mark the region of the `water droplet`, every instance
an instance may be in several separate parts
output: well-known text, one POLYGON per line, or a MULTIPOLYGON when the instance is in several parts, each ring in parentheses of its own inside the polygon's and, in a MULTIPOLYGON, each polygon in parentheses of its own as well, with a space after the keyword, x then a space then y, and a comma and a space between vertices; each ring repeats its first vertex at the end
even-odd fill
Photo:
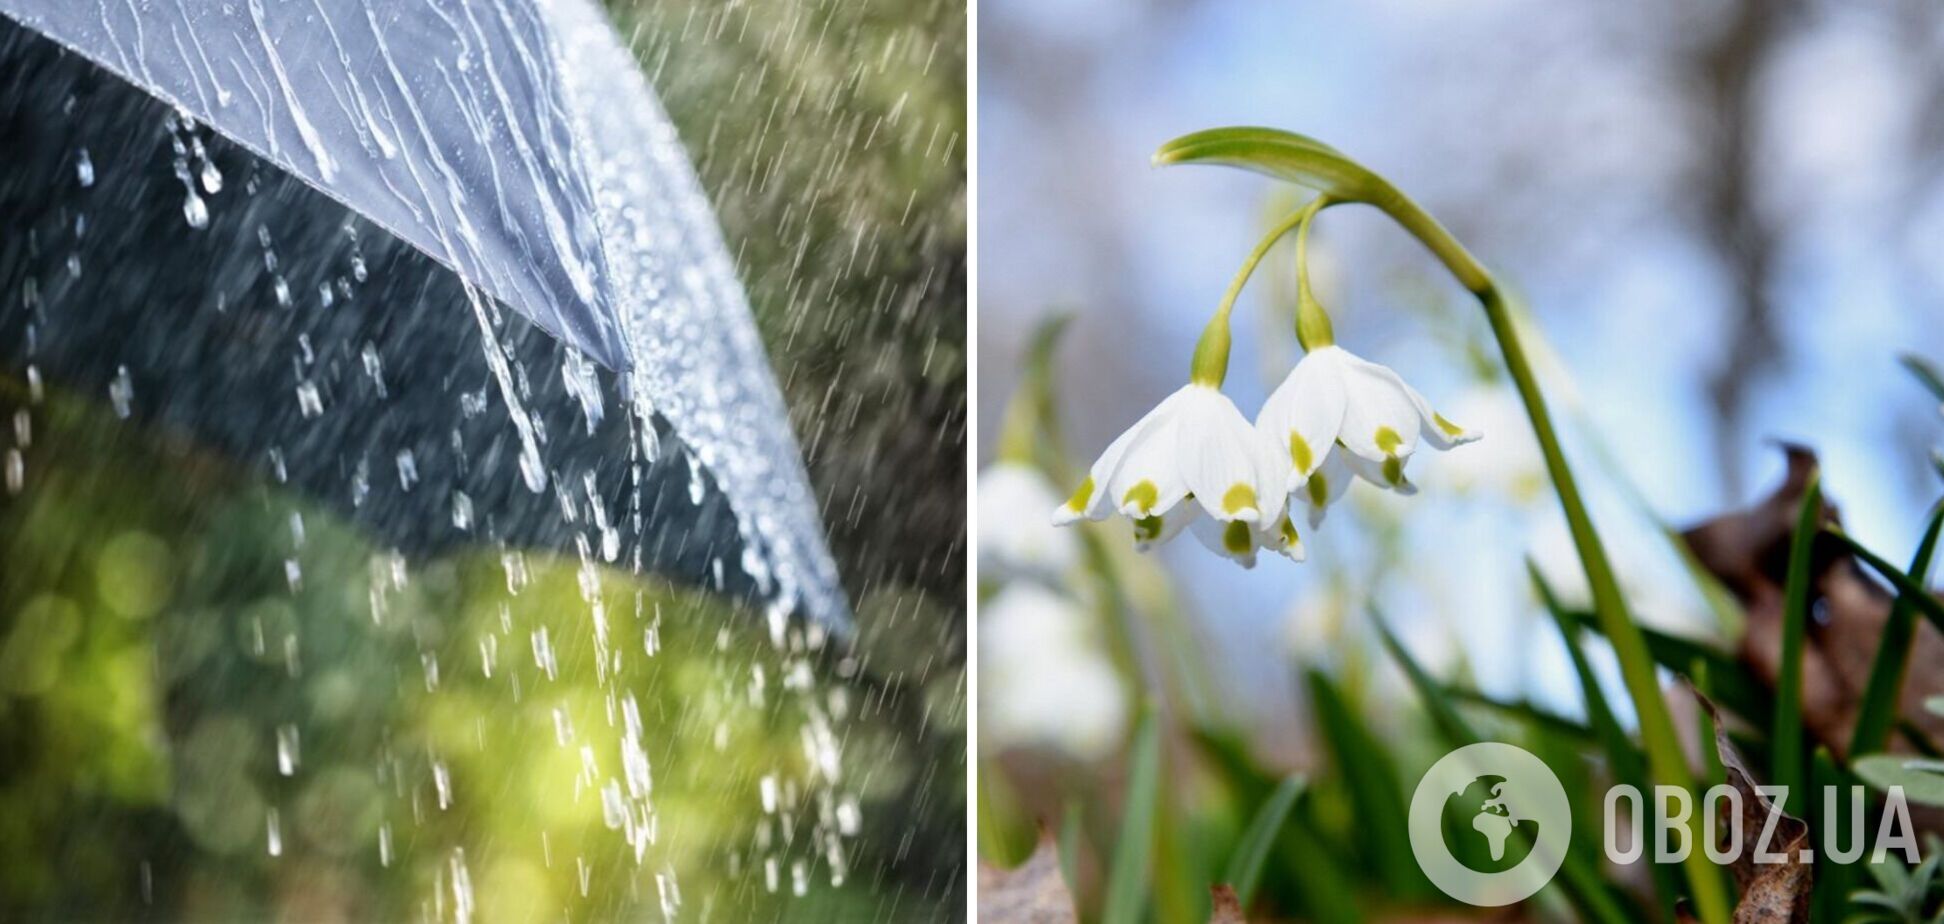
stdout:
POLYGON ((414 453, 409 449, 402 449, 397 454, 395 460, 401 489, 409 492, 415 486, 419 479, 419 474, 414 453))
POLYGON ((119 365, 115 376, 109 386, 109 395, 114 411, 119 418, 126 419, 130 416, 134 387, 127 365, 119 365))
POLYGON ((95 168, 87 148, 83 147, 77 150, 76 170, 78 182, 84 188, 91 188, 95 181, 95 168))
POLYGON ((192 188, 186 195, 182 209, 185 220, 190 227, 198 230, 206 228, 209 222, 209 213, 206 203, 192 188))
POLYGON ((276 731, 277 761, 279 771, 282 776, 289 777, 294 775, 300 761, 299 746, 299 732, 295 725, 285 724, 279 726, 276 731))
POLYGON ((20 450, 16 448, 9 448, 6 453, 4 462, 5 470, 4 475, 7 492, 11 495, 19 495, 24 488, 24 458, 20 450))
POLYGON ((439 808, 443 811, 450 807, 452 799, 452 787, 449 769, 442 761, 433 761, 432 770, 439 808))
POLYGON ((300 412, 304 418, 313 418, 321 415, 323 408, 321 393, 314 382, 306 381, 299 385, 296 391, 300 412))
POLYGON ((380 825, 378 835, 379 856, 382 867, 390 868, 393 858, 392 830, 388 821, 380 825))
POLYGON ((268 854, 272 857, 281 857, 283 850, 283 843, 279 811, 274 808, 267 810, 266 821, 268 854))
POLYGON ((205 154, 200 177, 204 191, 211 196, 220 192, 223 187, 223 176, 213 161, 208 159, 205 154))

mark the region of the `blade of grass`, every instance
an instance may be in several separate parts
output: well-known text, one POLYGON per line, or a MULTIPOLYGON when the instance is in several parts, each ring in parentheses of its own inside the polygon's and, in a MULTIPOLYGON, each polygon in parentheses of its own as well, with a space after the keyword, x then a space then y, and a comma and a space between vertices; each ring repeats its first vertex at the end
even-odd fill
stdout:
POLYGON ((1809 620, 1810 590, 1813 546, 1823 514, 1819 472, 1811 475, 1803 493, 1791 542, 1784 588, 1782 639, 1774 714, 1771 726, 1771 783, 1786 788, 1780 807, 1789 814, 1803 815, 1801 791, 1806 779, 1802 741, 1803 726, 1801 716, 1803 663, 1806 629, 1809 620))
POLYGON ((1599 734, 1594 729, 1574 719, 1547 710, 1527 701, 1511 701, 1494 698, 1478 691, 1446 683, 1439 686, 1442 695, 1458 702, 1482 706, 1520 721, 1535 730, 1570 739, 1582 747, 1602 744, 1599 734))
MULTIPOLYGON (((1704 642, 1644 627, 1641 631, 1653 660, 1670 671, 1681 674, 1688 674, 1696 663, 1704 663, 1715 686, 1716 703, 1756 726, 1766 728, 1772 724, 1773 705, 1766 690, 1729 654, 1704 642)), ((1603 635, 1592 612, 1566 609, 1565 614, 1582 629, 1603 635)))
MULTIPOLYGON (((1899 593, 1891 607, 1870 671, 1849 750, 1851 757, 1883 750, 1898 715, 1898 705, 1916 629, 1914 605, 1907 594, 1899 593)), ((1940 531, 1944 524, 1944 503, 1936 507, 1908 571, 1920 582, 1926 579, 1940 531)))
POLYGON ((976 797, 978 809, 977 829, 979 854, 982 859, 1001 868, 1010 869, 1024 863, 1036 846, 1037 832, 1034 823, 1020 812, 1016 795, 994 761, 981 761, 976 797))
POLYGON ((1350 708, 1341 690, 1328 675, 1314 669, 1307 673, 1311 705, 1333 758, 1336 770, 1349 791, 1360 838, 1367 854, 1367 861, 1385 887, 1393 893, 1420 894, 1428 889, 1428 881, 1423 878, 1407 840, 1408 816, 1395 761, 1350 708))
POLYGON ((1082 803, 1076 799, 1071 799, 1065 804, 1058 842, 1061 874, 1070 893, 1076 897, 1076 905, 1081 892, 1079 877, 1079 866, 1084 834, 1082 803))
POLYGON ((1150 880, 1156 818, 1159 806, 1161 750, 1160 727, 1155 710, 1148 708, 1141 718, 1130 755, 1130 774, 1123 805, 1122 820, 1113 852, 1102 919, 1105 924, 1139 924, 1144 914, 1150 880))
POLYGON ((1306 778, 1299 773, 1286 777, 1256 813, 1241 837, 1225 870, 1224 881, 1233 887, 1241 905, 1246 909, 1253 898, 1264 867, 1293 806, 1306 787, 1306 778))
POLYGON ((1567 649, 1580 685, 1589 724, 1604 746, 1615 776, 1622 781, 1641 789, 1646 782, 1646 768, 1644 758, 1623 731, 1606 698, 1580 641, 1578 629, 1534 563, 1528 558, 1528 573, 1543 606, 1551 617, 1567 649))
POLYGON ((1906 353, 1899 356, 1899 361, 1936 400, 1944 401, 1944 375, 1929 361, 1913 353, 1906 353))
MULTIPOLYGON (((1372 617, 1384 645, 1403 670, 1435 723, 1455 748, 1483 740, 1439 693, 1441 688, 1401 644, 1380 614, 1373 612, 1372 617)), ((1631 919, 1599 874, 1585 865, 1584 858, 1569 850, 1562 863, 1562 882, 1567 896, 1586 919, 1603 924, 1624 924, 1631 919)))
POLYGON ((1294 861, 1285 860, 1282 871, 1296 886, 1296 897, 1301 904, 1302 918, 1323 924, 1358 924, 1365 919, 1360 904, 1362 893, 1356 887, 1358 870, 1342 863, 1344 851, 1328 844, 1306 809, 1316 804, 1312 799, 1299 804, 1294 823, 1288 827, 1285 855, 1293 855, 1294 861))
POLYGON ((1899 594, 1907 597, 1934 626, 1944 632, 1944 605, 1918 582, 1886 560, 1838 529, 1825 529, 1823 533, 1836 539, 1845 549, 1868 565, 1881 576, 1891 583, 1899 594))

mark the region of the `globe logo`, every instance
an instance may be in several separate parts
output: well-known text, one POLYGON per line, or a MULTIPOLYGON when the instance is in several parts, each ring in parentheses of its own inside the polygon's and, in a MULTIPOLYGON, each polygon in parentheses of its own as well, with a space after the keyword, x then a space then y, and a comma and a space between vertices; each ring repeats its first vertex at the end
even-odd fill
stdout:
POLYGON ((1523 900, 1548 883, 1562 864, 1571 834, 1571 815, 1566 795, 1556 776, 1538 758, 1518 747, 1497 741, 1466 746, 1443 757, 1426 772, 1414 793, 1409 814, 1409 839, 1417 862, 1434 884, 1453 898, 1476 906, 1497 907, 1523 900))

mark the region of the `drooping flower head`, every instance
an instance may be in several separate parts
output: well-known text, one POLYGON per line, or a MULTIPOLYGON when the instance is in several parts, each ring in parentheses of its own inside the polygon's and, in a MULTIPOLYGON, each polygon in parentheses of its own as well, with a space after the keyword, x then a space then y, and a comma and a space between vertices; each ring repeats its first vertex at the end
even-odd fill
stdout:
POLYGON ((1063 525, 1083 519, 1103 520, 1117 513, 1132 521, 1137 547, 1147 547, 1171 538, 1202 513, 1209 521, 1196 532, 1213 531, 1213 548, 1232 558, 1251 564, 1258 547, 1286 548, 1289 544, 1281 539, 1282 513, 1286 501, 1287 463, 1268 445, 1218 386, 1197 380, 1174 392, 1108 446, 1072 497, 1054 511, 1054 523, 1063 525))
POLYGON ((1314 345, 1267 400, 1257 418, 1257 428, 1265 439, 1279 447, 1289 461, 1287 488, 1308 509, 1311 525, 1320 524, 1327 506, 1341 496, 1352 475, 1406 495, 1416 490, 1405 474, 1405 465, 1420 444, 1443 450, 1478 439, 1481 433, 1458 426, 1434 411, 1426 400, 1394 371, 1332 344, 1314 345))

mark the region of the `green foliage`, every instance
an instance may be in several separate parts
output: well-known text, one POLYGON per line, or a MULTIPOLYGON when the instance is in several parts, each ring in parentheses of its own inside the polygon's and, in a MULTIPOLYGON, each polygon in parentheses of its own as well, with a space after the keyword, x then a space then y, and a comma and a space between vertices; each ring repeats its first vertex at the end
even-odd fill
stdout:
POLYGON ((1780 670, 1770 736, 1772 763, 1770 776, 1775 785, 1788 787, 1788 794, 1781 802, 1782 811, 1801 815, 1802 793, 1807 777, 1804 767, 1801 706, 1805 636, 1811 616, 1809 612, 1813 544, 1824 515, 1819 477, 1812 475, 1803 493, 1789 551, 1784 596, 1780 670))
POLYGON ((1149 709, 1139 723, 1132 745, 1130 772, 1108 880, 1102 919, 1106 924, 1138 924, 1142 917, 1150 886, 1158 814, 1163 810, 1160 802, 1162 763, 1160 730, 1157 716, 1149 709))
POLYGON ((1223 880, 1234 888, 1240 902, 1245 908, 1252 899, 1275 842, 1307 782, 1303 774, 1293 774, 1285 778, 1270 797, 1260 807, 1235 847, 1223 880))

